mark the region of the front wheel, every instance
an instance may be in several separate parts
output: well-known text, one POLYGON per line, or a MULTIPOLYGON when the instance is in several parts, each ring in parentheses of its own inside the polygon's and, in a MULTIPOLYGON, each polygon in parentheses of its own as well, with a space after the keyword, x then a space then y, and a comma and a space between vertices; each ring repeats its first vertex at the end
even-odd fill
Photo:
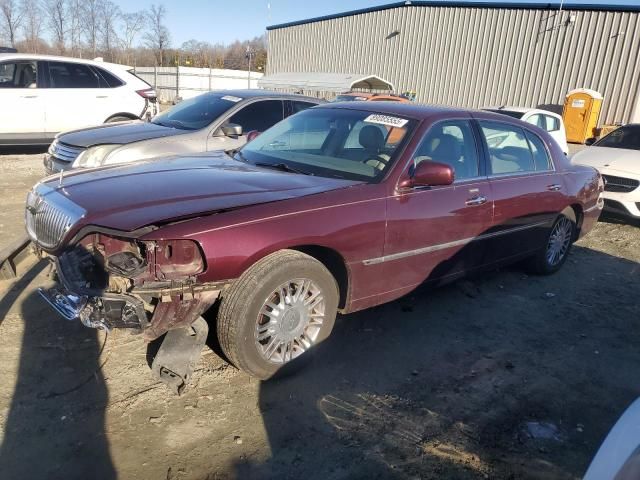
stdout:
POLYGON ((129 117, 120 115, 121 116, 117 116, 111 117, 104 122, 106 123, 113 123, 120 122, 129 121, 133 120, 129 117))
POLYGON ((559 270, 566 260, 572 245, 575 235, 576 227, 574 222, 566 216, 561 214, 555 221, 551 229, 544 248, 531 258, 529 265, 533 273, 544 275, 552 274, 559 270))
POLYGON ((258 378, 267 379, 274 375, 282 366, 299 357, 328 337, 334 325, 339 299, 338 287, 334 278, 324 265, 308 255, 292 250, 283 250, 267 256, 243 273, 222 298, 217 320, 218 339, 224 353, 235 366, 258 378))

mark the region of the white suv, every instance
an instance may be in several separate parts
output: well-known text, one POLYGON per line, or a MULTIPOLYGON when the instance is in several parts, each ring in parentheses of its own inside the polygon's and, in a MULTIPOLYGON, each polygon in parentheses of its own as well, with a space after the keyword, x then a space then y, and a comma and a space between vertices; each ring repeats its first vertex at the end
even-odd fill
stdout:
POLYGON ((151 86, 136 76, 124 66, 102 62, 55 56, 10 53, 0 55, 0 109, 6 114, 0 115, 0 145, 49 144, 57 133, 103 123, 151 117, 157 113, 156 93, 151 86))

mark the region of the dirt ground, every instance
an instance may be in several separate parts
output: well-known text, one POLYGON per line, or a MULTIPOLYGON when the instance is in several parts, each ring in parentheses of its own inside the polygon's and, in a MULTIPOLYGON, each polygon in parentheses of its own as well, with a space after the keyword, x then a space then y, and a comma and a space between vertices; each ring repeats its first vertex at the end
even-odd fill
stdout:
MULTIPOLYGON (((65 479, 376 479, 580 479, 607 432, 628 405, 640 394, 639 357, 640 227, 606 217, 590 235, 576 244, 564 269, 551 277, 531 277, 516 266, 435 290, 423 289, 396 302, 338 319, 332 337, 318 348, 301 373, 263 384, 232 368, 206 348, 189 389, 178 398, 151 377, 142 340, 119 330, 109 336, 57 318, 38 298, 35 289, 48 283, 46 266, 36 265, 19 282, 0 284, 0 366, 0 477, 7 480, 32 478, 65 479), (535 426, 546 438, 531 436, 535 426)), ((40 175, 39 156, 0 158, 2 201, 0 246, 22 231, 22 207, 28 183, 40 175)))

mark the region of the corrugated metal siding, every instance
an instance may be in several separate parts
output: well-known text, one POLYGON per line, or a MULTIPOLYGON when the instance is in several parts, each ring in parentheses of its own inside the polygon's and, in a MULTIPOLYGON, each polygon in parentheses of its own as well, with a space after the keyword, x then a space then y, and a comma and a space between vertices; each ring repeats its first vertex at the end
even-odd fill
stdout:
POLYGON ((392 82, 398 91, 416 90, 418 102, 472 107, 503 105, 561 107, 567 91, 580 86, 600 91, 605 97, 600 123, 639 121, 631 118, 640 88, 640 12, 564 10, 542 10, 452 7, 440 6, 407 6, 268 30, 268 73, 285 72, 315 72, 369 73, 378 75, 392 82), (391 38, 385 38, 396 29, 401 33, 391 38), (575 17, 574 23, 568 23, 569 16, 575 17))

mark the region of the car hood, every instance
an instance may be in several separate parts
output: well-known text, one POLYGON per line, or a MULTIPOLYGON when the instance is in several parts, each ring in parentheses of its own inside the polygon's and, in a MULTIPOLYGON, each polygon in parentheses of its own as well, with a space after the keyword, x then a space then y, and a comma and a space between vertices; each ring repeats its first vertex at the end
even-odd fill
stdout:
POLYGON ((139 141, 185 134, 194 132, 191 130, 177 129, 140 121, 111 124, 106 124, 73 131, 65 133, 59 136, 58 140, 66 144, 82 147, 90 147, 95 145, 110 144, 127 144, 139 141))
POLYGON ((636 150, 591 146, 576 153, 571 159, 571 163, 590 166, 600 170, 604 170, 609 169, 636 174, 640 174, 640 151, 636 150))
POLYGON ((65 196, 86 211, 84 218, 73 228, 74 232, 85 225, 95 225, 125 231, 239 207, 300 197, 355 185, 361 182, 297 174, 262 168, 234 160, 221 152, 189 157, 170 157, 165 159, 119 166, 99 168, 69 173, 62 178, 58 175, 45 180, 47 185, 65 196))

